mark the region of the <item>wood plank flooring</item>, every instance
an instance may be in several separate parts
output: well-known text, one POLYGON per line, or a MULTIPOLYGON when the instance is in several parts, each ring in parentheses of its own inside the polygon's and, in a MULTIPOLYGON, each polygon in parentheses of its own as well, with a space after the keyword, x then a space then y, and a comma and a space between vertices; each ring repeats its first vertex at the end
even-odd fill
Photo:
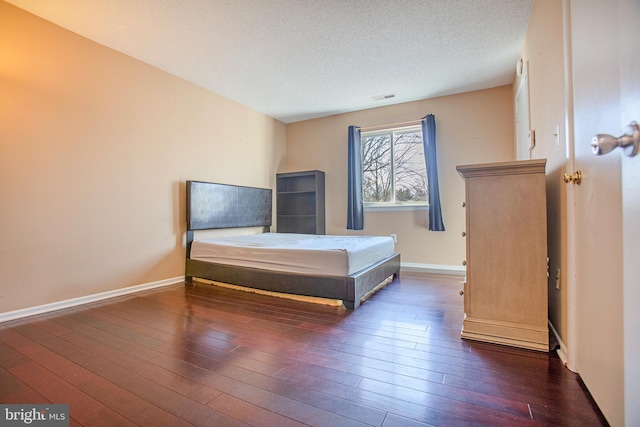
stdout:
POLYGON ((463 314, 458 282, 449 278, 407 273, 375 294, 356 311, 266 296, 202 284, 194 286, 176 285, 75 308, 0 324, 0 403, 70 403, 71 425, 98 426, 379 426, 388 427, 447 426, 598 426, 607 425, 575 374, 566 369, 554 353, 542 353, 462 340, 459 336, 463 314))

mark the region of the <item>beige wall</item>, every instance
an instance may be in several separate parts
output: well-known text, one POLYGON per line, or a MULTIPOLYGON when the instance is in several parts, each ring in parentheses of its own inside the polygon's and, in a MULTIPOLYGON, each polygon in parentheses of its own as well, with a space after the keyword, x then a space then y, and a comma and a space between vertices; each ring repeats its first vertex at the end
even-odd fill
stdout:
POLYGON ((177 277, 184 275, 185 180, 194 179, 273 188, 276 174, 285 153, 286 125, 145 64, 80 37, 0 1, 0 208, 0 313, 177 277))
MULTIPOLYGON (((561 179, 566 170, 566 135, 565 112, 567 108, 565 99, 563 32, 563 17, 562 2, 555 0, 536 0, 525 38, 522 54, 523 60, 529 64, 530 107, 531 127, 536 133, 535 158, 547 158, 547 181, 549 268, 550 272, 549 289, 549 319, 565 343, 567 335, 567 308, 566 275, 567 268, 566 249, 567 242, 566 231, 566 186, 561 179), (556 289, 556 275, 560 268, 560 289, 556 289), (560 131, 556 139, 556 125, 560 131)), ((519 80, 514 81, 514 94, 517 89, 519 80)))
POLYGON ((360 233, 370 235, 398 234, 396 249, 401 253, 403 263, 433 264, 447 266, 460 266, 465 256, 465 240, 460 236, 464 228, 465 218, 461 203, 464 199, 464 182, 455 169, 455 165, 475 163, 513 160, 515 155, 513 101, 511 85, 497 88, 366 110, 296 123, 287 126, 287 160, 279 172, 315 169, 326 171, 326 200, 327 234, 360 233), (369 212, 365 214, 365 229, 361 232, 346 231, 347 171, 347 126, 354 125, 365 127, 420 119, 428 114, 434 114, 436 119, 439 178, 445 232, 430 232, 427 228, 427 211, 391 212, 369 212))

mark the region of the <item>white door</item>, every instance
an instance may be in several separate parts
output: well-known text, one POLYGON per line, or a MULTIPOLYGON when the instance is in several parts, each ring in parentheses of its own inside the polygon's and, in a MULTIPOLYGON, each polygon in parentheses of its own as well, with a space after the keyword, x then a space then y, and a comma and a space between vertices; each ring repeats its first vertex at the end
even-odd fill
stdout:
MULTIPOLYGON (((626 426, 640 426, 640 352, 640 154, 632 158, 623 156, 622 161, 623 234, 623 313, 625 422, 626 426)), ((637 54, 640 40, 640 0, 627 0, 621 4, 619 12, 620 39, 621 123, 625 125, 633 121, 640 123, 640 59, 637 54)))
POLYGON ((520 67, 521 73, 515 99, 515 115, 516 137, 516 160, 528 160, 532 158, 531 153, 532 148, 531 146, 529 90, 528 63, 519 62, 517 67, 520 67))
POLYGON ((640 0, 574 0, 570 3, 574 129, 574 168, 583 171, 582 185, 572 187, 575 200, 574 215, 567 218, 575 230, 574 242, 569 242, 569 258, 575 262, 574 301, 569 303, 569 316, 573 316, 570 308, 575 302, 574 337, 575 367, 610 424, 614 426, 640 426, 640 381, 638 363, 640 359, 640 226, 640 156, 626 158, 620 149, 603 156, 595 156, 589 147, 594 134, 604 133, 620 136, 624 127, 633 120, 640 122, 640 64, 637 45, 640 41, 640 0))

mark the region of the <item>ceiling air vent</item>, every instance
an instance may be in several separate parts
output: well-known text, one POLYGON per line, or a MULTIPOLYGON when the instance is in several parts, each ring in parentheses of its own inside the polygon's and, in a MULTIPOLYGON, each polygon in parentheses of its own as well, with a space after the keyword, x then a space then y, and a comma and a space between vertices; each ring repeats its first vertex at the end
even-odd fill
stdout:
POLYGON ((387 99, 394 98, 395 96, 395 94, 387 94, 383 95, 373 96, 372 99, 376 101, 386 100, 387 99))

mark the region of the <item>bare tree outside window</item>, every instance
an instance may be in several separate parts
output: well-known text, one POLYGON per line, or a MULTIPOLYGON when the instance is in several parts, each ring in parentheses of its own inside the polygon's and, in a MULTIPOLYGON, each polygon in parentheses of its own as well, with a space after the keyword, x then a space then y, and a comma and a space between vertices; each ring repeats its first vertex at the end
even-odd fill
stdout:
POLYGON ((372 135, 370 136, 365 134, 362 136, 363 146, 363 200, 366 202, 390 202, 392 197, 392 183, 391 156, 392 148, 391 143, 392 139, 390 134, 372 135))
POLYGON ((390 205, 413 204, 426 205, 428 200, 428 188, 422 138, 422 132, 420 127, 362 133, 363 159, 363 194, 364 202, 369 204, 390 205))

